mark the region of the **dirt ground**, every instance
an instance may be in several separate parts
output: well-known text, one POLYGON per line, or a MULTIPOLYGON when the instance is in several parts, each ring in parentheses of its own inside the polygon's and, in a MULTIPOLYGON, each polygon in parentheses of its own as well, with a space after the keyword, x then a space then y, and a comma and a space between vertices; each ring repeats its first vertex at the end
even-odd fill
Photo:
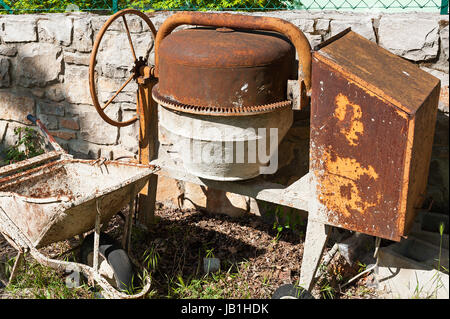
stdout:
MULTIPOLYGON (((155 257, 156 265, 152 271, 152 280, 153 298, 271 298, 276 289, 282 284, 298 282, 303 252, 305 224, 295 231, 274 227, 274 223, 254 215, 235 217, 219 214, 212 214, 197 210, 183 210, 160 207, 156 210, 157 224, 147 232, 138 227, 134 227, 132 238, 132 253, 142 264, 149 265, 149 255, 155 257), (220 270, 216 276, 205 276, 203 269, 203 260, 205 256, 220 258, 220 270), (197 279, 198 286, 190 285, 197 279), (209 288, 210 294, 203 293, 209 288), (184 286, 180 284, 180 277, 184 286), (180 286, 185 288, 182 292, 180 286)), ((341 292, 340 287, 361 271, 365 265, 359 262, 349 265, 338 252, 326 267, 322 267, 323 273, 312 292, 314 298, 347 299, 374 299, 379 298, 375 289, 370 286, 371 275, 367 275, 346 286, 341 292)), ((106 232, 119 240, 123 225, 123 219, 117 215, 108 224, 106 232)), ((0 236, 0 261, 9 259, 15 255, 14 249, 0 236)), ((73 240, 52 245, 45 249, 47 254, 56 255, 74 245, 73 240)), ((334 240, 330 240, 325 251, 330 250, 334 240)))

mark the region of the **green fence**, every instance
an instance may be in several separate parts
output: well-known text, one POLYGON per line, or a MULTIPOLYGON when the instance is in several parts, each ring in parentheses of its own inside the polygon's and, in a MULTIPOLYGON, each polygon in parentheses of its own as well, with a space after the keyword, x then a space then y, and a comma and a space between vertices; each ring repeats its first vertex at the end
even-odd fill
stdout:
POLYGON ((448 14, 448 0, 142 0, 140 1, 136 0, 0 0, 0 14, 15 14, 49 12, 84 11, 95 11, 105 13, 113 13, 125 8, 135 8, 144 11, 173 10, 212 10, 216 11, 233 10, 244 11, 295 10, 331 10, 378 11, 396 12, 401 11, 418 11, 441 12, 441 14, 448 14))

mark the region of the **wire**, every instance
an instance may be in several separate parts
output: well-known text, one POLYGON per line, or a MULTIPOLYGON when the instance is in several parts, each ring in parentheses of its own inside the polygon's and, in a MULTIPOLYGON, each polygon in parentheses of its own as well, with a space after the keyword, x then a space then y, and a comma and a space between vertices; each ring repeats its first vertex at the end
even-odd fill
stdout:
POLYGON ((373 257, 376 258, 376 262, 370 267, 365 270, 352 278, 343 285, 339 285, 339 288, 340 290, 358 278, 367 273, 378 267, 378 257, 377 259, 380 243, 381 243, 381 239, 380 237, 376 237, 375 242, 375 249, 373 257))

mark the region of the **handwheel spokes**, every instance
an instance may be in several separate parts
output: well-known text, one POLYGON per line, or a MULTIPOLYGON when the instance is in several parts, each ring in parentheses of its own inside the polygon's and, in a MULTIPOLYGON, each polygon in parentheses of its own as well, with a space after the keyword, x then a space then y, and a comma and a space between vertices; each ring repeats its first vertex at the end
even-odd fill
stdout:
POLYGON ((125 16, 126 15, 122 15, 122 17, 125 27, 130 46, 134 60, 135 61, 137 60, 134 48, 128 26, 125 16))
POLYGON ((134 77, 136 75, 132 74, 131 75, 124 83, 116 92, 106 103, 102 108, 103 112, 115 98, 125 87, 134 77))
POLYGON ((136 80, 139 89, 142 83, 138 82, 140 78, 153 76, 153 74, 149 71, 150 67, 147 67, 147 60, 142 58, 137 59, 136 54, 128 24, 125 15, 129 14, 139 16, 150 29, 152 38, 156 39, 156 30, 153 24, 146 14, 134 9, 125 9, 116 13, 109 18, 101 28, 94 42, 89 63, 89 89, 93 104, 102 119, 108 123, 117 127, 124 127, 133 124, 138 120, 138 116, 135 116, 129 120, 121 121, 114 120, 105 113, 105 109, 111 104, 118 95, 132 79, 136 80), (96 87, 97 78, 95 69, 97 53, 98 53, 101 41, 108 28, 114 21, 121 17, 122 17, 134 61, 134 66, 130 76, 122 85, 109 99, 103 106, 99 103, 96 87))

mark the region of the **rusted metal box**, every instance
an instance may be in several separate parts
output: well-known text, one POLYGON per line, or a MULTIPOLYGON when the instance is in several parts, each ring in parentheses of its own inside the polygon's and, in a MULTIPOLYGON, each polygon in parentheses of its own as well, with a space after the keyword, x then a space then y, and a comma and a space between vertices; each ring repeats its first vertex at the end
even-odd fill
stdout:
POLYGON ((370 41, 351 31, 347 30, 313 52, 312 72, 310 169, 315 182, 314 189, 318 204, 317 212, 328 224, 396 241, 407 233, 413 221, 416 209, 421 207, 425 195, 435 126, 440 87, 440 81, 408 61, 394 55, 370 41))

